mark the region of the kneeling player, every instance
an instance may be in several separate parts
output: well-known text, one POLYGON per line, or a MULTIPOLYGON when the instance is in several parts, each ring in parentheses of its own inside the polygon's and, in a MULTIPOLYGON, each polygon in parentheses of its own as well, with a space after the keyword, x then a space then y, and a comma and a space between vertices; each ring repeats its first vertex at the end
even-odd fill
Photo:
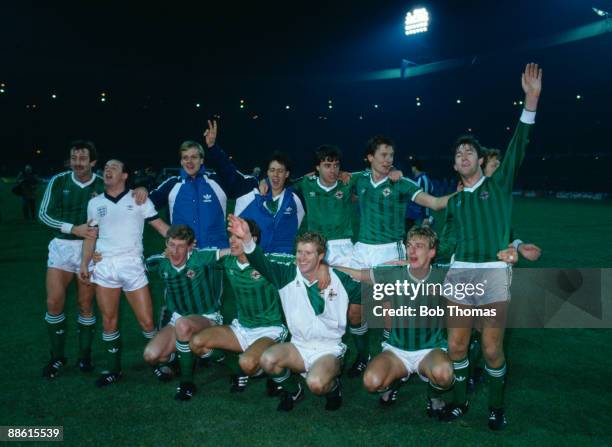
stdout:
POLYGON ((427 227, 414 227, 408 232, 406 244, 408 257, 408 265, 377 266, 370 270, 350 270, 351 275, 361 280, 378 284, 407 284, 422 285, 417 296, 400 295, 394 294, 385 296, 384 309, 399 309, 406 306, 416 310, 415 316, 395 316, 391 318, 391 327, 389 339, 383 343, 383 352, 374 358, 368 366, 364 374, 364 385, 369 392, 381 392, 380 403, 385 406, 390 405, 397 399, 400 386, 410 375, 415 373, 428 383, 427 413, 430 417, 437 416, 444 404, 439 395, 450 388, 454 381, 453 366, 445 350, 446 343, 440 317, 420 316, 420 308, 436 309, 440 303, 440 294, 436 294, 435 286, 428 289, 427 285, 441 285, 445 275, 432 269, 431 263, 435 256, 438 243, 438 238, 435 232, 427 227))
POLYGON ((360 285, 343 273, 330 269, 330 285, 320 290, 317 278, 325 252, 325 239, 317 233, 305 233, 296 239, 296 259, 283 263, 268 260, 254 242, 247 223, 242 219, 230 215, 230 232, 240 240, 250 264, 278 289, 289 330, 292 336, 291 342, 274 345, 264 352, 261 358, 262 367, 282 389, 278 411, 289 411, 303 396, 301 385, 292 380, 292 372, 306 374, 306 384, 314 394, 326 396, 326 410, 337 410, 342 404, 340 384, 338 377, 346 347, 342 342, 346 327, 346 317, 350 295, 359 299, 360 285))
MULTIPOLYGON (((247 387, 249 376, 255 376, 260 370, 260 358, 263 352, 275 343, 284 341, 288 333, 287 329, 282 322, 281 307, 277 289, 253 267, 249 264, 240 240, 232 235, 230 239, 231 256, 225 256, 222 262, 236 302, 237 316, 230 325, 212 327, 201 331, 191 338, 190 346, 194 353, 201 355, 217 348, 234 353, 240 353, 239 357, 228 355, 225 360, 233 374, 230 392, 242 392, 247 387)), ((247 220, 250 232, 257 242, 260 233, 259 228, 253 220, 247 220)), ((272 396, 276 391, 276 384, 269 380, 268 391, 272 396)), ((288 257, 283 255, 270 255, 271 259, 284 260, 288 257)))
POLYGON ((193 379, 194 359, 189 343, 191 337, 202 330, 222 323, 222 317, 219 311, 222 282, 222 274, 214 265, 218 259, 228 253, 228 249, 221 250, 209 249, 194 249, 196 243, 194 231, 186 225, 178 224, 170 227, 167 233, 165 254, 148 257, 146 263, 148 272, 157 272, 163 280, 166 287, 166 305, 172 316, 170 322, 147 345, 143 355, 146 362, 155 367, 154 371, 161 381, 171 380, 172 375, 164 371, 163 364, 173 359, 176 351, 181 372, 181 381, 175 395, 176 400, 189 401, 197 389, 193 379))

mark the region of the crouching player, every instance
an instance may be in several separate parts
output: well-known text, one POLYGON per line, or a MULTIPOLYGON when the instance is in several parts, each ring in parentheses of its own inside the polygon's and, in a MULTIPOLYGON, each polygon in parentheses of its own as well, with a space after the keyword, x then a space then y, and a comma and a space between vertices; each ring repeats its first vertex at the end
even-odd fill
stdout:
POLYGON ((374 291, 385 289, 375 285, 403 284, 413 284, 407 291, 418 290, 416 295, 394 293, 383 297, 383 309, 378 315, 382 312, 391 316, 391 327, 389 339, 382 344, 383 351, 370 362, 364 374, 364 385, 368 391, 381 393, 380 402, 383 406, 392 405, 397 399, 401 384, 412 374, 418 374, 420 378, 428 383, 427 414, 431 417, 438 416, 444 406, 441 394, 452 387, 454 381, 453 366, 446 352, 446 340, 444 334, 442 316, 420 316, 420 309, 425 308, 431 310, 442 309, 441 288, 444 278, 444 273, 432 269, 431 263, 435 257, 438 244, 438 238, 435 232, 428 227, 414 227, 408 232, 406 244, 409 265, 381 265, 369 270, 342 269, 358 280, 375 283, 374 291), (405 309, 405 305, 415 310, 415 316, 397 316, 389 310, 405 309))
POLYGON ((301 385, 293 380, 292 372, 305 374, 308 387, 314 394, 326 396, 326 410, 337 410, 342 404, 340 383, 338 378, 341 368, 341 360, 346 350, 342 340, 346 327, 346 318, 349 300, 360 300, 360 285, 344 273, 330 269, 330 285, 320 290, 317 278, 325 252, 325 239, 317 233, 304 233, 296 238, 296 259, 283 263, 268 260, 254 241, 247 222, 235 216, 229 216, 229 231, 242 243, 247 258, 251 265, 278 289, 287 324, 292 337, 291 342, 274 345, 265 351, 260 359, 262 367, 282 389, 280 402, 277 409, 281 411, 291 411, 295 403, 304 397, 301 385))
MULTIPOLYGON (((277 288, 250 265, 243 248, 242 242, 233 234, 230 238, 231 256, 225 256, 221 262, 231 287, 236 304, 237 316, 230 325, 217 326, 204 329, 191 338, 190 345, 193 352, 201 356, 214 349, 221 349, 227 352, 239 353, 239 356, 230 354, 226 356, 226 362, 232 373, 230 392, 241 392, 245 390, 250 376, 256 376, 260 370, 260 357, 265 350, 274 344, 285 340, 288 332, 282 321, 281 306, 277 288)), ((259 241, 260 229, 254 221, 246 219, 250 233, 255 241, 259 241)), ((269 379, 268 384, 268 391, 272 396, 276 391, 276 384, 269 379)), ((274 259, 287 260, 287 255, 267 255, 274 259)))
POLYGON ((215 267, 216 260, 229 253, 228 249, 219 250, 213 249, 194 249, 196 243, 194 231, 188 225, 179 224, 169 227, 166 239, 166 251, 162 254, 149 257, 146 261, 147 270, 151 273, 158 273, 166 286, 166 305, 172 316, 170 321, 147 345, 143 353, 145 361, 154 367, 154 371, 161 381, 171 380, 172 375, 161 366, 172 360, 176 351, 181 374, 181 379, 175 395, 176 400, 189 401, 196 391, 193 377, 195 364, 189 341, 192 336, 202 330, 222 323, 222 317, 219 310, 222 287, 222 272, 215 267))

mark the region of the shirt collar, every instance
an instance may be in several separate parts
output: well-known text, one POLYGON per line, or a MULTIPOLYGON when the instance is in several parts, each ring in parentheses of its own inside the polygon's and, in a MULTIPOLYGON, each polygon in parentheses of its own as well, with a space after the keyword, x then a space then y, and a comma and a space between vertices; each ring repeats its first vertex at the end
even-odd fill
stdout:
POLYGON ((338 181, 335 182, 333 186, 329 187, 322 184, 319 177, 317 177, 317 183, 319 187, 327 192, 329 192, 336 188, 337 184, 338 186, 338 181))
POLYGON ((116 204, 117 203, 127 194, 128 194, 130 190, 127 188, 125 188, 123 192, 118 195, 117 197, 113 197, 109 195, 108 195, 106 191, 104 193, 105 198, 110 201, 116 204))
POLYGON ((388 178, 388 176, 386 176, 382 179, 377 182, 374 182, 372 173, 370 173, 370 181, 373 187, 374 185, 375 189, 377 187, 384 183, 388 178))
POLYGON ((464 187, 463 191, 466 192, 472 192, 476 190, 484 181, 486 177, 487 176, 482 175, 478 182, 471 187, 464 187))
POLYGON ((71 174, 71 177, 72 181, 80 187, 82 188, 86 187, 90 185, 94 182, 96 178, 96 174, 92 172, 92 176, 90 180, 84 183, 80 182, 76 177, 73 171, 71 174))
POLYGON ((186 266, 191 256, 193 251, 189 251, 187 255, 187 258, 185 262, 182 266, 177 267, 172 264, 172 262, 170 262, 171 266, 178 272, 181 272, 186 266))

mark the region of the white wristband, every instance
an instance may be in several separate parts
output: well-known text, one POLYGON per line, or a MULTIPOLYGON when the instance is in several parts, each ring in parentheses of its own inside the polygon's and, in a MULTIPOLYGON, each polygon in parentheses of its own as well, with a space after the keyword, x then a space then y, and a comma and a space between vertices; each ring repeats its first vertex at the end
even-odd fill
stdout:
POLYGON ((524 109, 523 110, 520 119, 521 122, 528 124, 534 124, 535 122, 536 111, 531 111, 524 109))
POLYGON ((67 223, 63 223, 61 226, 61 232, 65 234, 71 234, 73 228, 73 224, 67 223))
POLYGON ((246 254, 252 254, 256 247, 256 245, 255 241, 251 238, 250 241, 246 242, 243 242, 243 247, 246 254))

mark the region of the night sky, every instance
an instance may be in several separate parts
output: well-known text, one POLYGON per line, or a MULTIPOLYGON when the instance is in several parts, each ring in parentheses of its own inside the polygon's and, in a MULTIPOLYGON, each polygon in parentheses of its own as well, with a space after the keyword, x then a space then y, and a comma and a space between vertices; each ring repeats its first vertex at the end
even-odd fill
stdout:
POLYGON ((220 143, 244 169, 260 164, 274 148, 289 152, 303 172, 308 169, 309 155, 317 145, 328 142, 342 147, 348 167, 358 167, 366 138, 381 132, 396 140, 399 152, 441 158, 456 136, 471 129, 490 146, 504 147, 509 137, 506 127, 513 126, 519 112, 512 102, 522 96, 518 77, 524 63, 533 60, 542 63, 545 73, 540 125, 532 149, 537 154, 562 153, 610 153, 612 137, 608 107, 612 97, 609 85, 612 74, 612 33, 551 48, 518 52, 508 50, 521 44, 600 20, 590 6, 612 11, 612 1, 520 1, 384 2, 267 2, 129 3, 23 2, 3 5, 0 17, 0 42, 3 57, 0 66, 0 81, 6 85, 0 97, 0 143, 5 171, 31 161, 40 169, 60 168, 69 140, 80 138, 94 139, 104 157, 119 154, 137 164, 176 165, 176 149, 183 139, 199 139, 206 118, 221 114, 220 143), (403 57, 420 64, 485 54, 489 56, 467 67, 406 80, 358 82, 338 82, 336 77, 398 67, 403 57), (403 33, 403 15, 414 6, 427 6, 432 19, 428 33, 408 39, 403 33), (423 97, 421 109, 415 109, 415 97, 423 97), (99 102, 103 91, 108 101, 99 102), (247 107, 238 109, 241 98, 247 107), (461 97, 461 110, 454 102, 461 97), (331 98, 334 110, 326 107, 331 98))

